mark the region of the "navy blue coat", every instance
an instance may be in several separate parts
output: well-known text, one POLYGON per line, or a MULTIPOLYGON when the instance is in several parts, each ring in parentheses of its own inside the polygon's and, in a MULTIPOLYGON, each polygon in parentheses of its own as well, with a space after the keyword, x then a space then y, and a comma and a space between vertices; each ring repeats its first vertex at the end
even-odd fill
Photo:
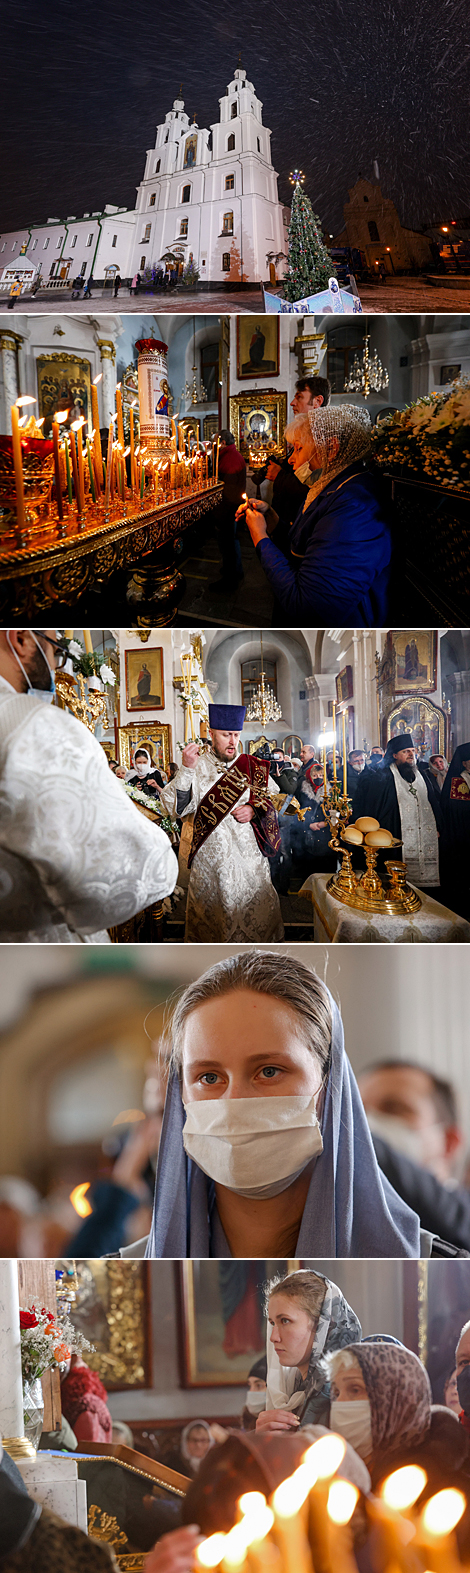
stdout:
POLYGON ((386 625, 388 613, 388 585, 392 547, 390 528, 382 510, 374 477, 366 471, 350 466, 326 486, 305 511, 299 514, 290 533, 290 560, 266 537, 255 548, 287 625, 323 626, 369 627, 386 625))

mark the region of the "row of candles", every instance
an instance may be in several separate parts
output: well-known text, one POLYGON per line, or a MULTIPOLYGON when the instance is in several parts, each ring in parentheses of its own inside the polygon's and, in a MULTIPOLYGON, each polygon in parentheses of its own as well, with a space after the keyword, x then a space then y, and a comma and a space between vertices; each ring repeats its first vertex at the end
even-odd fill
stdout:
MULTIPOLYGON (((91 385, 92 413, 92 435, 83 432, 86 422, 84 416, 72 423, 68 431, 62 430, 69 415, 69 409, 55 412, 52 423, 55 493, 59 520, 64 518, 63 492, 66 491, 69 504, 75 499, 78 516, 84 515, 86 493, 94 505, 103 501, 106 515, 115 497, 124 504, 126 499, 127 481, 126 458, 130 460, 130 489, 133 501, 142 503, 149 492, 156 507, 174 496, 201 490, 218 482, 219 439, 200 445, 198 435, 195 451, 186 453, 185 423, 172 421, 172 438, 167 457, 156 457, 142 444, 135 444, 134 417, 135 400, 129 410, 130 442, 125 446, 121 385, 116 388, 116 410, 109 422, 106 462, 104 467, 100 434, 97 385, 101 379, 101 373, 91 385), (210 459, 212 466, 212 477, 208 476, 210 459)), ((12 439, 18 527, 21 533, 25 525, 25 497, 21 441, 21 429, 27 419, 26 415, 20 417, 20 406, 37 403, 33 396, 19 396, 11 411, 12 439)), ((43 418, 35 423, 35 430, 43 424, 43 418)))
MULTIPOLYGON (((361 1495, 356 1485, 341 1476, 341 1466, 346 1450, 344 1440, 332 1432, 308 1448, 295 1472, 278 1486, 268 1502, 261 1492, 247 1492, 237 1501, 238 1520, 228 1532, 216 1532, 205 1539, 195 1550, 196 1567, 208 1569, 222 1568, 222 1573, 315 1573, 319 1566, 323 1573, 358 1573, 350 1524, 361 1495)), ((424 1507, 412 1512, 427 1483, 426 1471, 418 1465, 397 1468, 385 1481, 379 1495, 362 1498, 365 1515, 375 1539, 373 1563, 383 1573, 415 1573, 424 1568, 429 1573, 458 1573, 461 1567, 454 1531, 467 1507, 465 1495, 457 1488, 445 1488, 429 1498, 424 1507)))
MULTIPOLYGON (((347 798, 347 761, 346 738, 346 713, 344 709, 341 713, 342 723, 342 751, 343 773, 343 796, 347 798)), ((325 722, 320 740, 322 755, 325 796, 330 788, 327 777, 327 744, 330 740, 325 722)), ((333 752, 333 787, 337 787, 336 727, 337 706, 333 701, 333 724, 331 737, 333 752)))

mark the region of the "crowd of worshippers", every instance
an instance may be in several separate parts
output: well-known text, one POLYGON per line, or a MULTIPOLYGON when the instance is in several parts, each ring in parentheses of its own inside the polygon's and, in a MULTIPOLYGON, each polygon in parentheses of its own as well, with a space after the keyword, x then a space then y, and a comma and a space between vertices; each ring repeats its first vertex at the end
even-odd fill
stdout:
MULTIPOLYGON (((460 916, 470 918, 470 743, 458 746, 450 764, 441 753, 419 758, 412 735, 408 731, 392 737, 385 750, 375 744, 368 753, 362 749, 351 750, 347 759, 347 794, 351 804, 351 823, 364 816, 372 816, 401 843, 409 880, 460 916)), ((272 867, 272 877, 278 891, 286 894, 293 876, 304 878, 309 874, 336 868, 336 855, 330 851, 331 832, 322 812, 325 797, 324 766, 312 744, 304 743, 299 759, 289 759, 276 749, 271 756, 270 773, 289 800, 279 815, 281 849, 272 867), (300 806, 301 817, 286 812, 293 799, 300 806)), ((326 796, 334 777, 333 750, 326 753, 326 796)), ((343 781, 343 760, 336 755, 337 778, 343 781)))
POLYGON ((91 1212, 71 1236, 56 1241, 56 1253, 89 1258, 112 1254, 124 1257, 235 1258, 288 1255, 301 1258, 368 1257, 468 1257, 470 1253, 470 1176, 467 1133, 462 1130, 452 1085, 414 1059, 370 1060, 356 1078, 345 1052, 341 1014, 327 986, 304 961, 280 952, 246 950, 216 963, 181 993, 161 1044, 162 1108, 155 1122, 141 1120, 130 1132, 116 1163, 89 1188, 91 1212), (214 1086, 232 1089, 232 1096, 213 1096, 214 1086), (269 1059, 260 1050, 260 1043, 269 1045, 269 1059), (270 1081, 270 1096, 259 1093, 270 1081))
MULTIPOLYGON (((410 1465, 423 1469, 417 1512, 438 1491, 455 1488, 464 1494, 465 1508, 456 1532, 459 1559, 466 1565, 470 1555, 470 1321, 465 1322, 455 1341, 448 1368, 432 1380, 419 1356, 389 1332, 363 1332, 358 1315, 333 1280, 317 1270, 302 1269, 276 1275, 261 1286, 266 1327, 266 1353, 250 1368, 243 1412, 224 1428, 196 1416, 184 1427, 176 1453, 159 1460, 186 1478, 185 1495, 174 1497, 160 1478, 156 1488, 136 1478, 132 1496, 120 1500, 119 1521, 131 1551, 146 1551, 145 1573, 193 1573, 195 1546, 213 1533, 229 1530, 237 1519, 237 1501, 244 1492, 259 1491, 268 1499, 278 1484, 296 1469, 309 1445, 330 1432, 342 1438, 346 1447, 337 1473, 357 1486, 358 1500, 352 1523, 351 1564, 374 1573, 384 1573, 389 1557, 374 1534, 374 1515, 368 1512, 389 1474, 410 1465)), ((109 1546, 86 1538, 30 1499, 18 1468, 5 1451, 0 1462, 1 1561, 2 1573, 50 1573, 51 1568, 80 1573, 84 1566, 98 1573, 115 1566, 109 1546)), ((101 1428, 101 1439, 117 1444, 129 1441, 129 1428, 112 1424, 101 1381, 93 1376, 101 1412, 98 1420, 86 1379, 77 1385, 73 1375, 62 1382, 64 1410, 71 1418, 57 1445, 65 1451, 86 1452, 86 1441, 101 1428), (85 1421, 74 1434, 71 1422, 80 1418, 79 1391, 85 1391, 85 1421)), ((311 1548, 316 1549, 319 1524, 314 1513, 310 1518, 311 1548)))

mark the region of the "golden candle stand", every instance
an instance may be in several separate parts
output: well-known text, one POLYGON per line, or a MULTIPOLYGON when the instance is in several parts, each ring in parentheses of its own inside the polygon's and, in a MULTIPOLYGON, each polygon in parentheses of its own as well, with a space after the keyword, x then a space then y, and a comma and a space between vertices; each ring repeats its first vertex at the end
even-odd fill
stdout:
POLYGON ((377 871, 377 861, 379 854, 402 846, 402 841, 394 838, 388 848, 369 846, 365 842, 356 850, 364 850, 366 858, 366 868, 363 874, 356 874, 352 866, 352 843, 343 841, 344 831, 351 816, 352 806, 350 801, 341 791, 339 783, 333 781, 327 798, 322 803, 323 814, 334 834, 328 846, 342 857, 342 867, 332 875, 326 887, 334 898, 348 906, 371 913, 380 913, 397 916, 419 910, 422 904, 420 896, 406 881, 406 865, 401 859, 385 860, 388 882, 385 886, 377 871))

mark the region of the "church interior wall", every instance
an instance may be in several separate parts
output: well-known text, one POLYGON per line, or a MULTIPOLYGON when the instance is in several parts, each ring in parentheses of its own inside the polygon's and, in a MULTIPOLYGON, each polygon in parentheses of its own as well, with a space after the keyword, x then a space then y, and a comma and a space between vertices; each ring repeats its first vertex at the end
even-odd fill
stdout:
MULTIPOLYGON (((280 318, 279 373, 278 377, 266 376, 261 373, 259 377, 239 378, 237 374, 237 318, 231 314, 230 321, 230 394, 255 392, 259 389, 270 391, 288 391, 287 416, 291 414, 290 407, 290 399, 293 395, 298 369, 297 357, 294 350, 294 340, 298 331, 298 319, 294 318, 290 320, 285 316, 280 318)), ((253 328, 259 319, 254 315, 252 320, 253 328)))
POLYGON ((176 715, 175 696, 172 679, 182 669, 175 667, 171 632, 167 627, 151 631, 149 639, 144 645, 136 633, 128 630, 119 630, 120 672, 120 722, 122 726, 141 722, 143 726, 150 721, 168 724, 172 727, 172 747, 174 751, 176 741, 175 732, 176 715), (147 653, 156 648, 161 648, 163 652, 164 690, 164 708, 127 711, 126 704, 126 687, 125 650, 139 650, 144 662, 147 653))

